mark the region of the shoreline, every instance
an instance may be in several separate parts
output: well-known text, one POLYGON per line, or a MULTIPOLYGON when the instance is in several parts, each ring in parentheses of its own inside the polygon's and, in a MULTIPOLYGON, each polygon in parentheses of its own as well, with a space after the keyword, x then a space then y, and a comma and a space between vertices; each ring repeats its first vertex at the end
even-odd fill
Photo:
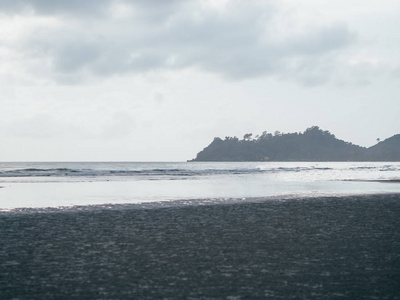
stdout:
POLYGON ((340 180, 342 181, 359 182, 371 182, 388 183, 400 183, 400 179, 374 179, 370 180, 366 179, 365 180, 361 179, 346 179, 344 180, 340 180))
POLYGON ((400 193, 341 197, 316 197, 233 203, 218 205, 186 205, 161 207, 122 205, 111 208, 99 207, 86 210, 59 210, 52 213, 0 213, 0 235, 3 242, 0 247, 0 298, 90 298, 105 299, 138 298, 144 299, 165 298, 171 299, 184 298, 206 299, 273 298, 297 299, 302 298, 382 298, 399 299, 400 288, 400 193))
POLYGON ((384 193, 380 192, 378 193, 367 193, 363 194, 359 193, 351 194, 324 194, 316 193, 315 195, 305 194, 297 194, 279 195, 259 197, 229 198, 208 198, 155 201, 132 203, 108 203, 98 204, 78 205, 60 206, 36 207, 0 208, 0 215, 10 213, 16 214, 21 213, 41 213, 84 212, 110 210, 130 210, 151 209, 178 208, 194 206, 208 206, 229 205, 252 204, 259 204, 277 201, 279 202, 292 201, 318 201, 323 200, 363 198, 376 197, 393 197, 400 196, 400 192, 388 192, 384 193))

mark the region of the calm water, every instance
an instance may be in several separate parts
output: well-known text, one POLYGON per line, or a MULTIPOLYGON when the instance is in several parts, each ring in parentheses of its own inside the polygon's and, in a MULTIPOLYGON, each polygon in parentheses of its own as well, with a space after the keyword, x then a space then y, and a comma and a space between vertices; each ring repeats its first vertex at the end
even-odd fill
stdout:
POLYGON ((367 180, 400 180, 400 162, 248 162, 198 163, 176 162, 172 163, 162 162, 141 163, 129 162, 53 162, 49 163, 21 162, 18 163, 0 163, 0 205, 0 209, 7 209, 29 207, 53 207, 81 205, 135 203, 198 199, 206 199, 219 202, 228 199, 244 199, 258 197, 287 196, 311 196, 386 193, 400 193, 400 184, 392 183, 372 182, 367 180))

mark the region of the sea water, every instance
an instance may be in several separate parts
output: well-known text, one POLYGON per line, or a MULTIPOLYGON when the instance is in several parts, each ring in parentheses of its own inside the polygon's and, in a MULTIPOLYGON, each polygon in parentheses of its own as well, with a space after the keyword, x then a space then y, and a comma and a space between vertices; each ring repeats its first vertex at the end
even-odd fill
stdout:
POLYGON ((382 193, 400 193, 400 183, 394 182, 400 179, 400 162, 16 162, 2 162, 0 168, 0 209, 79 206, 84 205, 127 204, 184 200, 201 203, 228 201, 247 201, 254 198, 279 197, 341 196, 346 195, 382 193))
POLYGON ((399 299, 400 207, 398 195, 331 198, 325 196, 400 192, 400 163, 318 163, 312 162, 215 163, 0 163, 0 259, 0 299, 65 299, 250 299, 399 299), (141 209, 141 207, 171 206, 176 209, 141 209), (238 202, 242 205, 202 205, 212 203, 238 202), (255 206, 247 202, 262 201, 255 206))

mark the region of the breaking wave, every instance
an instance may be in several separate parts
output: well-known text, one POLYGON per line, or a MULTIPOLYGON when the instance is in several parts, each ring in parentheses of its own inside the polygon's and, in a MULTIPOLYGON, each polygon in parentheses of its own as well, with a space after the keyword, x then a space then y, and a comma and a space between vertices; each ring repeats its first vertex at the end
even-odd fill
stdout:
POLYGON ((7 170, 0 171, 0 177, 37 177, 70 176, 91 176, 95 177, 100 176, 196 176, 219 175, 251 174, 259 173, 282 172, 301 172, 315 170, 331 170, 331 168, 303 167, 280 167, 276 168, 243 168, 221 169, 204 169, 174 168, 134 169, 124 169, 120 170, 112 169, 84 169, 62 168, 27 168, 7 170))

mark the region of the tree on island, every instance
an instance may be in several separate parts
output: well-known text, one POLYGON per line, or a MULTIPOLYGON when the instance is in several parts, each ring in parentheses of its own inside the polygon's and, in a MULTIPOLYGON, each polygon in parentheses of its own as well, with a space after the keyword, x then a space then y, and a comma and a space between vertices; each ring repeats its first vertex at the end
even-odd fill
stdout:
POLYGON ((248 133, 244 135, 243 140, 247 141, 251 140, 252 134, 253 133, 248 133))

